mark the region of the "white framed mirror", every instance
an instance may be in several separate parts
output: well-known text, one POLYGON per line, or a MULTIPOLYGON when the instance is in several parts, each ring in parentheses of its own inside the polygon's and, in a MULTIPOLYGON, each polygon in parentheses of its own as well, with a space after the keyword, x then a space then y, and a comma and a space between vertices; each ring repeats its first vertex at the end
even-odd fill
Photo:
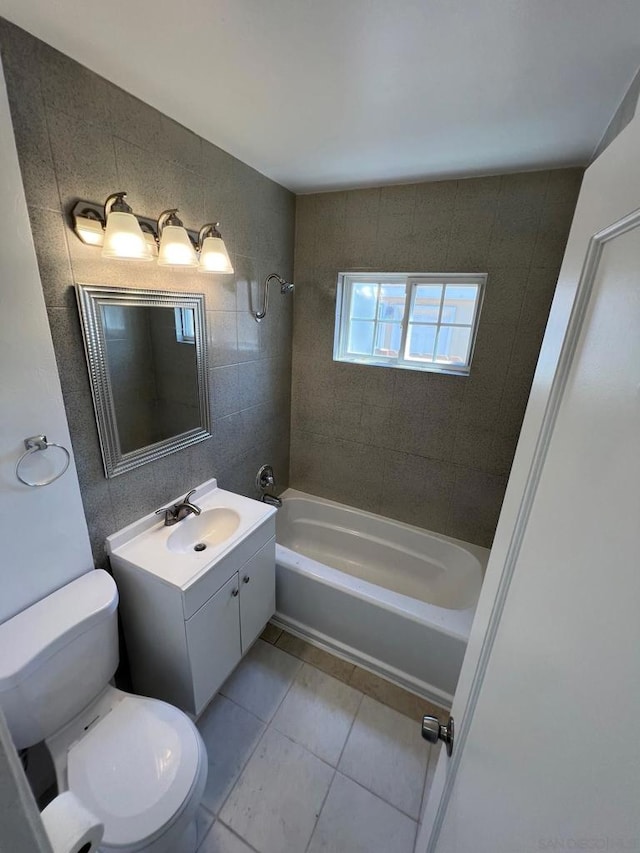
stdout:
POLYGON ((106 478, 110 478, 211 437, 207 373, 206 315, 203 294, 77 284, 76 290, 90 381, 106 478))

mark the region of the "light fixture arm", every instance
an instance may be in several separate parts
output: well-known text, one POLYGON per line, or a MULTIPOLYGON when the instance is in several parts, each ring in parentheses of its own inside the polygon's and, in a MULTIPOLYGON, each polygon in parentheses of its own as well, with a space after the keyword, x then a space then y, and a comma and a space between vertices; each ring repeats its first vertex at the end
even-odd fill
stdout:
POLYGON ((126 192, 117 192, 108 196, 104 204, 104 222, 106 223, 109 212, 120 212, 132 214, 133 213, 132 209, 125 200, 126 196, 126 192))
POLYGON ((161 238, 164 227, 168 225, 171 226, 183 227, 183 223, 177 215, 178 209, 167 209, 160 214, 157 221, 157 230, 158 238, 161 238))
POLYGON ((202 250, 203 241, 208 237, 212 237, 222 239, 222 236, 219 230, 220 221, 213 223, 209 223, 202 226, 198 233, 197 246, 198 251, 202 250))
POLYGON ((293 285, 289 283, 276 273, 271 273, 266 278, 264 283, 263 300, 262 308, 259 312, 255 312, 254 315, 256 322, 260 322, 266 317, 268 306, 268 286, 271 280, 274 279, 278 281, 280 285, 280 289, 282 294, 288 293, 293 289, 293 285))

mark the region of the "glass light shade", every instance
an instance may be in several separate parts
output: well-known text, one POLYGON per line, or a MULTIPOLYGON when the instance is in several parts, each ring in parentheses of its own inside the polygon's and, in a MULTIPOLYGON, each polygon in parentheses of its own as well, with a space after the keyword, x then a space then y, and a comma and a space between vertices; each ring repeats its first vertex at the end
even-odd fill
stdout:
POLYGON ((124 212, 113 211, 108 214, 101 257, 117 259, 138 260, 152 260, 152 253, 138 222, 133 214, 124 212))
POLYGON ((185 229, 177 225, 165 225, 162 230, 158 258, 158 265, 181 266, 198 267, 198 259, 193 245, 185 229))
POLYGON ((233 273, 234 270, 229 258, 223 239, 219 237, 209 236, 204 239, 200 255, 199 267, 198 271, 205 273, 233 273))

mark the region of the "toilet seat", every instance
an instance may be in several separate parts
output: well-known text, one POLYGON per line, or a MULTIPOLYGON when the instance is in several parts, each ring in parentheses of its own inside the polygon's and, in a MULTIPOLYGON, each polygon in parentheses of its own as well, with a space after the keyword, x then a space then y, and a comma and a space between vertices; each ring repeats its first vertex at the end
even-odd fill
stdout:
POLYGON ((128 695, 117 704, 68 750, 68 787, 94 815, 104 823, 104 848, 131 848, 150 843, 181 812, 198 780, 202 760, 200 739, 194 725, 181 711, 161 701, 128 695))

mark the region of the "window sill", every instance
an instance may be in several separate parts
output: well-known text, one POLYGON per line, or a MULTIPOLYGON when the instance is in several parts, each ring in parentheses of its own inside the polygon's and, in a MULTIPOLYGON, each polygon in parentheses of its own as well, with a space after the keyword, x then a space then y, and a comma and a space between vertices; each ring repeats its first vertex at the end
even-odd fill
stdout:
POLYGON ((375 360, 368 358, 359 359, 357 358, 341 358, 333 357, 335 362, 351 364, 363 366, 376 367, 392 368, 423 373, 434 373, 466 377, 470 376, 470 367, 455 368, 450 365, 439 365, 435 364, 423 365, 416 365, 393 361, 375 360))

